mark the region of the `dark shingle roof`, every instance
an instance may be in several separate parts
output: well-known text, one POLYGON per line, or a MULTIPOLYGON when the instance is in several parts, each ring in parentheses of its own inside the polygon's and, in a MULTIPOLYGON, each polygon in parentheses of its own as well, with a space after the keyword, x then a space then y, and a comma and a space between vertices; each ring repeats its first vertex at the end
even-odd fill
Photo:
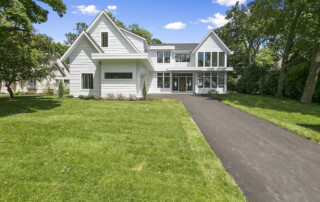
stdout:
POLYGON ((191 51, 195 49, 198 45, 198 43, 165 43, 161 44, 151 44, 148 46, 175 46, 175 50, 189 50, 191 51))

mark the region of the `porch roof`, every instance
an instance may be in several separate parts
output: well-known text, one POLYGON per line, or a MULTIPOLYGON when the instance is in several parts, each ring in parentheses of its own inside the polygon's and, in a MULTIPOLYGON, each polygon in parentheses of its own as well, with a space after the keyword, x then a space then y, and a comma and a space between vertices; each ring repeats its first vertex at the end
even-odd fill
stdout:
POLYGON ((190 71, 188 72, 199 71, 233 71, 233 67, 190 67, 186 68, 172 67, 173 68, 168 68, 165 70, 170 71, 175 71, 186 72, 190 71))

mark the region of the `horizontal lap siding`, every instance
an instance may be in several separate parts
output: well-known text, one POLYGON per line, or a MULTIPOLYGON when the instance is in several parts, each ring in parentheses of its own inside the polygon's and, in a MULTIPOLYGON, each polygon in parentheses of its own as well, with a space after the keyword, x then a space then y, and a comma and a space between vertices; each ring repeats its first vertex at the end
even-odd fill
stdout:
POLYGON ((95 53, 97 52, 93 46, 89 42, 86 38, 82 38, 78 46, 75 48, 70 56, 70 94, 76 97, 80 95, 97 95, 101 93, 100 80, 101 75, 100 74, 100 66, 99 61, 95 61, 91 59, 91 53, 95 53), (93 85, 93 89, 81 89, 81 73, 93 73, 93 79, 94 83, 93 85))
POLYGON ((144 45, 144 41, 141 39, 135 36, 134 36, 131 34, 124 32, 124 33, 128 38, 135 46, 141 53, 144 53, 145 51, 144 45))
POLYGON ((131 45, 129 43, 122 35, 112 24, 104 15, 103 17, 99 19, 97 23, 92 28, 89 33, 99 46, 101 46, 101 32, 108 32, 108 47, 101 47, 104 52, 107 53, 133 53, 135 52, 131 45))
MULTIPOLYGON (((158 88, 157 85, 157 72, 151 71, 149 74, 150 81, 149 86, 149 93, 171 93, 171 86, 170 84, 170 88, 158 88)), ((170 78, 170 82, 171 84, 171 80, 170 78)))

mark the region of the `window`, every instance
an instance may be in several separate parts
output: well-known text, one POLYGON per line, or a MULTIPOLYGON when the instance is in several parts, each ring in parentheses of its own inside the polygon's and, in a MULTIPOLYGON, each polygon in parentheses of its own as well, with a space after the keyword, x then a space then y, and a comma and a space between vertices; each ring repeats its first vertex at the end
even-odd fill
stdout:
POLYGON ((225 53, 223 52, 219 52, 219 65, 220 67, 224 67, 225 65, 225 53))
POLYGON ((131 79, 133 78, 133 74, 130 72, 117 72, 113 73, 109 72, 104 74, 104 79, 131 79))
POLYGON ((205 88, 210 88, 210 73, 205 73, 205 88))
POLYGON ((225 80, 224 74, 225 73, 221 72, 219 73, 218 74, 218 84, 219 88, 224 88, 224 84, 225 80))
POLYGON ((158 51, 157 54, 157 63, 163 63, 163 51, 158 51))
POLYGON ((166 63, 170 63, 170 51, 158 51, 157 54, 157 63, 164 63, 162 62, 166 63))
POLYGON ((28 84, 30 88, 36 88, 36 79, 30 79, 29 81, 28 79, 28 84))
POLYGON ((203 88, 203 73, 198 73, 198 88, 203 88))
POLYGON ((101 46, 104 47, 108 47, 108 32, 101 32, 101 46))
POLYGON ((211 88, 217 88, 217 73, 212 73, 212 79, 211 84, 211 88))
POLYGON ((69 85, 69 80, 65 79, 67 80, 64 80, 64 85, 69 85))
POLYGON ((210 66, 210 59, 211 53, 209 52, 205 52, 205 65, 206 67, 210 66))
POLYGON ((203 65, 203 58, 204 60, 203 56, 204 58, 203 52, 198 52, 198 66, 202 67, 203 65))
POLYGON ((164 51, 164 62, 166 63, 170 63, 170 51, 164 51))
POLYGON ((176 62, 190 62, 190 54, 176 54, 176 62))
POLYGON ((217 52, 212 52, 212 67, 217 67, 217 58, 218 60, 217 56, 217 52))
POLYGON ((157 73, 157 87, 160 88, 170 88, 170 73, 157 73))
POLYGON ((86 74, 82 74, 82 89, 93 89, 93 74, 91 73, 88 74, 87 72, 86 74))

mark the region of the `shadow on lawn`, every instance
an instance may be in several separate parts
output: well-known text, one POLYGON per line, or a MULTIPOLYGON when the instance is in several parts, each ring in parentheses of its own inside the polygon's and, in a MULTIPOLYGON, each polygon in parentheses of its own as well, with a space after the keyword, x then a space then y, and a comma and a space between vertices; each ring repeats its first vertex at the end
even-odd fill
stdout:
POLYGON ((10 115, 22 113, 33 113, 37 111, 38 110, 49 110, 60 106, 60 102, 52 98, 50 98, 39 96, 16 96, 13 100, 9 100, 8 97, 4 96, 6 97, 0 97, 0 117, 8 116, 10 115))
POLYGON ((305 124, 296 123, 298 124, 296 125, 302 126, 302 127, 310 129, 316 132, 319 132, 320 134, 320 125, 305 124))
POLYGON ((225 99, 233 103, 251 108, 259 108, 285 112, 290 113, 299 113, 313 116, 320 117, 320 103, 315 102, 310 105, 306 105, 300 104, 298 100, 291 99, 289 98, 281 98, 269 96, 255 95, 254 95, 229 94, 231 95, 217 95, 216 99, 225 99))

